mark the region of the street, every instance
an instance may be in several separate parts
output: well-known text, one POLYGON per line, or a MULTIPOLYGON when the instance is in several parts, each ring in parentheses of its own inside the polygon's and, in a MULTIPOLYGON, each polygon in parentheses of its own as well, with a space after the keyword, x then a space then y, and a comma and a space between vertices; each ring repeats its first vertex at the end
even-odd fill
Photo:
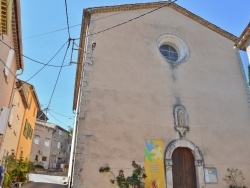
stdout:
POLYGON ((67 177, 63 176, 53 176, 49 175, 35 174, 29 174, 29 180, 30 182, 23 186, 21 187, 28 188, 68 188, 66 187, 68 186, 63 184, 63 179, 67 177))

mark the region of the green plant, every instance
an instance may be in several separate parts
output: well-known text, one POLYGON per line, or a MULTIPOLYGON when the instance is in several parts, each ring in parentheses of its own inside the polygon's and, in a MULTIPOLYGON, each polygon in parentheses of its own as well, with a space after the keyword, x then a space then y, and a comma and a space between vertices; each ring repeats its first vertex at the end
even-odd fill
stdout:
POLYGON ((237 169, 229 169, 228 167, 227 172, 228 170, 228 176, 227 174, 223 180, 227 182, 229 184, 229 188, 247 188, 244 184, 244 182, 243 182, 245 178, 244 177, 242 171, 237 169))
POLYGON ((34 165, 34 167, 39 169, 43 169, 45 168, 41 165, 39 164, 35 164, 37 165, 34 165))
POLYGON ((6 187, 10 186, 11 182, 16 181, 22 182, 26 182, 27 180, 27 176, 30 171, 32 167, 32 163, 26 159, 24 160, 23 158, 17 159, 10 156, 10 157, 7 158, 5 164, 5 170, 6 168, 3 184, 3 186, 6 187))
POLYGON ((118 175, 116 177, 114 174, 111 170, 109 166, 101 167, 99 170, 100 173, 106 173, 108 172, 112 174, 114 178, 109 181, 113 184, 118 184, 116 185, 120 188, 130 188, 128 187, 137 188, 144 188, 144 185, 145 187, 143 180, 148 176, 146 176, 144 168, 140 166, 141 165, 135 163, 135 161, 132 162, 132 167, 134 168, 131 176, 125 177, 123 170, 120 170, 118 175))

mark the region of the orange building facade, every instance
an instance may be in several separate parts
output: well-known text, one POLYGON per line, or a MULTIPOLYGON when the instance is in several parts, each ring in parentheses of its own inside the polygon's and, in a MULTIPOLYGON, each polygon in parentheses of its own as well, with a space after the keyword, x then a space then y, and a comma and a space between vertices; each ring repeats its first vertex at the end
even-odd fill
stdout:
MULTIPOLYGON (((23 119, 25 111, 28 107, 28 102, 24 94, 24 90, 21 86, 19 89, 15 89, 13 92, 13 100, 10 111, 10 116, 8 122, 8 126, 5 133, 4 138, 1 149, 0 154, 2 161, 8 156, 16 153, 18 143, 23 121, 23 119)), ((21 85, 21 81, 18 80, 16 83, 16 88, 17 88, 21 85)))
POLYGON ((17 147, 17 150, 15 154, 17 158, 21 158, 21 157, 29 159, 30 157, 31 148, 33 137, 34 130, 37 112, 40 110, 40 106, 37 95, 36 94, 34 86, 31 85, 27 83, 21 81, 21 87, 23 87, 24 93, 24 95, 28 102, 28 108, 25 110, 24 115, 22 121, 22 125, 20 133, 19 140, 17 147))

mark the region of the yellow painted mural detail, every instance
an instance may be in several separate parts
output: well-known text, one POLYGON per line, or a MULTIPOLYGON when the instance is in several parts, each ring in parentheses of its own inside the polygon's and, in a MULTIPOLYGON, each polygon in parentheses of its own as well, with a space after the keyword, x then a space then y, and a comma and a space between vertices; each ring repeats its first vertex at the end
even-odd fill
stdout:
POLYGON ((144 153, 145 163, 145 172, 147 176, 147 177, 145 180, 145 188, 165 188, 165 184, 164 165, 164 153, 163 144, 162 140, 146 140, 145 143, 144 153))

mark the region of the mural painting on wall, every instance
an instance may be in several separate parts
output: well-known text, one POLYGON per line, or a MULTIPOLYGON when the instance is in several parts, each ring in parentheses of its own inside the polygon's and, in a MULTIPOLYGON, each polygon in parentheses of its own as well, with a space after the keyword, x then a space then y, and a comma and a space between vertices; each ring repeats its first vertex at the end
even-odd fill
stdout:
POLYGON ((145 141, 144 155, 145 161, 145 172, 147 176, 147 177, 145 180, 145 186, 146 188, 157 187, 165 187, 165 180, 164 169, 163 144, 162 140, 151 140, 151 139, 145 141))

